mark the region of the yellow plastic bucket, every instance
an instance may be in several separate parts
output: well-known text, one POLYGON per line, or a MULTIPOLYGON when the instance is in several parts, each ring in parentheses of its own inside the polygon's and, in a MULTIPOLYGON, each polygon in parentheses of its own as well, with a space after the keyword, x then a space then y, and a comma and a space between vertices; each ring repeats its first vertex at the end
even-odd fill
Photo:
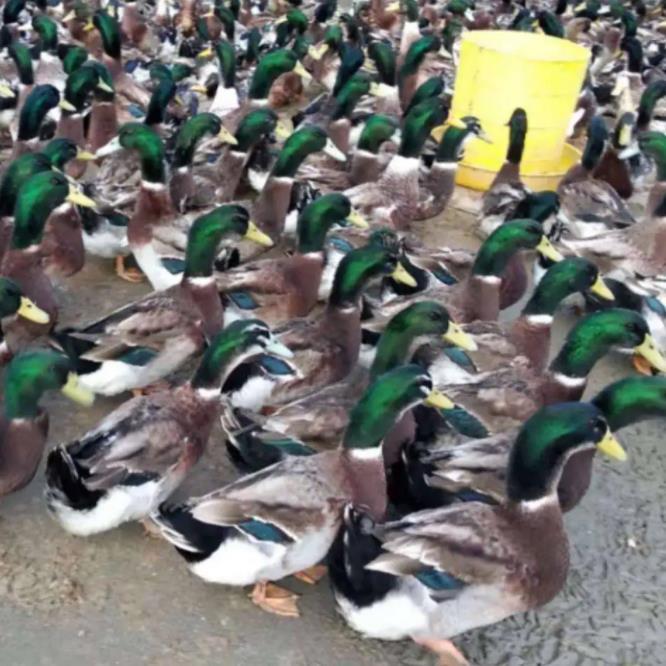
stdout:
POLYGON ((460 61, 456 77, 451 113, 456 118, 472 115, 479 118, 483 128, 492 140, 492 144, 474 140, 467 145, 464 158, 458 170, 457 181, 460 185, 480 190, 486 190, 505 159, 509 136, 507 124, 514 108, 521 107, 527 112, 528 130, 521 168, 521 175, 526 185, 535 190, 554 189, 562 176, 579 158, 579 151, 566 143, 566 134, 584 78, 590 54, 589 50, 566 40, 539 34, 509 31, 471 31, 464 35, 461 42, 460 61))

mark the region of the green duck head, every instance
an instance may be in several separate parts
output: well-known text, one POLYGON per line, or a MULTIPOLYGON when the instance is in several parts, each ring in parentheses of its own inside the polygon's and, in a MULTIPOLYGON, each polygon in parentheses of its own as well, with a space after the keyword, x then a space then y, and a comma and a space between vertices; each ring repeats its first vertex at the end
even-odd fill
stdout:
POLYGON ((11 162, 8 167, 0 182, 0 216, 6 217, 13 215, 18 192, 22 184, 33 175, 40 172, 51 170, 52 164, 48 156, 41 152, 39 153, 27 153, 20 156, 11 162))
POLYGON ((557 214, 560 209, 560 199, 558 194, 553 191, 542 191, 540 192, 530 192, 522 199, 516 208, 511 219, 531 219, 542 223, 552 216, 557 214))
POLYGON ((65 175, 56 171, 49 170, 37 173, 26 180, 21 186, 18 192, 14 212, 14 226, 12 236, 12 249, 25 249, 41 242, 46 220, 53 211, 64 203, 69 203, 94 208, 96 203, 81 193, 70 183, 65 175))
POLYGON ((38 14, 32 18, 32 28, 39 36, 39 47, 41 51, 53 54, 57 53, 58 47, 58 31, 56 22, 45 14, 38 14))
POLYGON ((164 122, 167 114, 167 108, 176 95, 177 90, 177 86, 172 78, 162 78, 154 89, 150 98, 144 121, 146 125, 151 126, 158 125, 164 122))
POLYGON ((3 24, 7 25, 19 22, 20 15, 26 8, 26 0, 8 0, 3 7, 3 15, 2 13, 3 24))
POLYGON ((90 406, 94 400, 94 394, 80 385, 76 374, 71 370, 69 359, 62 354, 51 351, 25 351, 15 357, 9 364, 4 379, 4 410, 7 419, 33 419, 40 414, 39 401, 45 392, 51 390, 59 390, 70 399, 85 406, 90 406))
POLYGON ((60 45, 64 48, 60 48, 61 54, 61 58, 65 74, 69 75, 85 63, 88 59, 89 55, 86 49, 80 46, 72 45, 60 45))
POLYGON ((535 249, 539 254, 552 261, 558 262, 562 260, 562 256, 554 248, 544 234, 541 224, 533 220, 516 220, 504 224, 499 227, 488 237, 479 250, 472 268, 472 275, 482 277, 489 277, 493 276, 500 278, 509 260, 517 251, 527 249, 535 249))
POLYGON ((115 153, 122 149, 133 150, 138 152, 141 162, 142 177, 144 181, 152 183, 166 183, 165 156, 165 149, 162 139, 156 131, 144 124, 138 123, 127 123, 120 127, 118 135, 96 152, 96 158, 104 157, 115 153))
POLYGON ((608 386, 595 396, 591 401, 604 415, 610 427, 614 431, 649 418, 666 416, 666 377, 661 376, 653 377, 629 377, 613 383, 608 386))
POLYGON ((567 402, 545 407, 536 412, 521 428, 510 453, 507 470, 507 495, 511 502, 527 502, 551 496, 557 502, 557 486, 566 460, 575 452, 598 449, 610 457, 621 460, 627 459, 624 450, 613 436, 603 414, 596 406, 582 402, 567 402))
POLYGON ((219 394, 223 377, 242 362, 250 357, 266 353, 273 354, 288 358, 293 356, 290 350, 276 339, 267 325, 261 321, 256 319, 236 320, 227 326, 212 339, 195 373, 191 383, 194 388, 205 392, 214 390, 219 394))
POLYGON ((80 69, 89 69, 95 72, 97 76, 96 86, 94 89, 94 97, 101 102, 113 102, 115 97, 115 91, 112 76, 107 66, 98 61, 91 60, 84 63, 80 69))
POLYGON ((265 247, 269 247, 273 244, 270 238, 258 229, 251 220, 247 209, 239 205, 227 204, 219 207, 195 220, 189 230, 186 253, 184 274, 186 278, 208 277, 212 275, 214 262, 221 240, 228 236, 250 240, 265 247))
POLYGON ((297 129, 285 142, 277 158, 272 170, 272 176, 277 177, 293 178, 304 160, 311 154, 322 151, 335 156, 342 162, 346 159, 343 153, 337 149, 325 132, 321 127, 308 125, 297 129))
MULTIPOLYGON (((300 61, 308 55, 313 42, 311 37, 306 34, 302 35, 297 35, 293 41, 291 47, 298 59, 300 61)), ((306 78, 306 81, 311 76, 308 72, 306 78)))
POLYGON ((442 76, 434 76, 425 80, 416 90, 405 110, 405 115, 415 106, 422 102, 432 98, 441 96, 445 89, 445 84, 442 76))
POLYGON ((666 95, 666 80, 660 78, 649 83, 645 88, 642 93, 639 103, 637 122, 637 126, 641 129, 648 129, 651 120, 658 101, 666 95))
POLYGON ((8 53, 15 65, 17 72, 19 81, 22 85, 27 86, 34 84, 34 72, 31 54, 29 48, 22 43, 14 41, 8 47, 8 53))
POLYGON ((396 55, 395 51, 391 45, 382 41, 372 41, 368 47, 368 55, 374 64, 377 70, 379 81, 385 85, 392 86, 396 86, 396 55))
POLYGON ((586 170, 591 171, 597 166, 605 150, 609 136, 604 119, 600 116, 594 116, 590 121, 587 131, 587 140, 581 161, 582 165, 586 170))
POLYGON ((221 141, 234 145, 238 142, 223 126, 218 116, 209 112, 204 112, 195 115, 186 121, 181 127, 176 138, 173 157, 172 166, 177 169, 191 165, 197 145, 207 135, 217 135, 221 141))
POLYGON ((230 9, 218 3, 216 3, 214 10, 215 16, 219 19, 222 24, 225 36, 229 41, 233 42, 235 35, 235 19, 234 15, 230 9))
POLYGON ((260 47, 262 39, 262 35, 260 31, 257 27, 252 27, 247 34, 247 44, 244 56, 245 62, 249 64, 255 63, 260 58, 260 47))
POLYGON ((94 91, 97 87, 99 78, 97 71, 89 67, 80 67, 67 77, 64 94, 64 98, 74 109, 73 114, 81 114, 89 104, 94 91))
POLYGON ((404 120, 399 154, 404 157, 411 158, 416 158, 420 157, 424 145, 433 130, 444 122, 446 114, 443 104, 438 98, 431 98, 414 107, 407 115, 404 120))
POLYGON ((276 22, 276 35, 275 44, 279 47, 285 47, 293 35, 303 35, 308 27, 308 20, 305 14, 299 8, 292 8, 276 22))
POLYGON ((356 46, 344 43, 340 47, 340 63, 338 68, 335 82, 331 93, 335 96, 352 76, 360 69, 364 62, 365 57, 362 49, 356 46))
POLYGON ((521 108, 517 108, 513 112, 508 124, 509 128, 509 144, 507 152, 507 161, 518 166, 522 159, 528 128, 527 113, 521 108))
POLYGON ((288 72, 293 71, 307 78, 307 74, 299 62, 295 53, 291 49, 281 48, 266 54, 259 61, 252 76, 248 92, 248 96, 252 99, 259 100, 264 100, 268 99, 271 87, 277 78, 281 75, 288 72))
POLYGON ((4 277, 0 277, 0 319, 11 316, 16 315, 30 321, 40 324, 47 324, 49 321, 49 315, 38 307, 34 302, 22 294, 20 287, 11 279, 4 277))
MULTIPOLYGON (((62 106, 58 90, 53 86, 49 84, 35 86, 28 95, 19 116, 19 121, 18 140, 27 141, 38 137, 40 128, 48 112, 60 104, 62 106)), ((70 105, 69 110, 73 109, 70 105)))
POLYGON ((340 53, 340 50, 344 41, 343 30, 339 24, 330 24, 325 31, 321 43, 311 49, 309 55, 316 60, 320 60, 327 52, 336 53, 340 53))
POLYGON ((463 159, 465 147, 470 140, 478 138, 487 142, 490 141, 482 128, 479 119, 473 116, 467 116, 458 121, 448 124, 443 134, 437 150, 435 154, 435 162, 456 163, 463 159))
POLYGON ((428 53, 434 53, 439 51, 441 47, 441 40, 436 35, 426 35, 413 42, 409 48, 399 72, 399 80, 403 81, 409 76, 416 74, 428 53))
POLYGON ((94 159, 94 155, 80 148, 73 140, 62 137, 59 137, 52 140, 42 149, 41 153, 47 157, 54 168, 63 171, 67 163, 75 159, 85 161, 90 161, 94 159))
POLYGON ((331 122, 344 118, 350 118, 361 98, 370 93, 371 85, 370 77, 365 72, 358 72, 349 79, 335 96, 335 105, 331 117, 331 122))
POLYGON ((377 154, 383 144, 395 137, 398 131, 399 127, 398 121, 390 116, 379 114, 372 114, 366 121, 361 132, 357 146, 358 150, 362 150, 370 153, 377 154))
POLYGON ((641 151, 652 158, 655 162, 657 169, 657 179, 662 182, 666 182, 666 134, 659 132, 649 131, 639 134, 638 141, 641 151))
POLYGON ((240 152, 247 153, 264 138, 270 136, 276 128, 278 124, 278 116, 272 109, 265 108, 251 111, 242 118, 234 135, 237 145, 235 149, 240 152))
POLYGON ((298 253, 304 254, 322 251, 326 240, 326 235, 334 224, 343 225, 348 222, 360 228, 367 228, 368 224, 357 211, 353 210, 349 199, 343 193, 328 193, 317 198, 306 206, 299 215, 297 223, 298 253))
POLYGON ((544 315, 552 317, 560 303, 569 296, 577 292, 583 293, 588 291, 606 301, 614 301, 613 294, 601 278, 598 268, 590 261, 581 257, 568 257, 554 264, 546 271, 531 297, 523 309, 522 314, 526 316, 544 315))
POLYGON ((565 36, 564 29, 560 21, 554 13, 546 10, 542 10, 537 13, 538 22, 540 27, 545 34, 553 37, 562 38, 565 36))
POLYGON ((220 76, 221 76, 224 88, 234 88, 236 80, 236 56, 233 44, 225 40, 221 40, 215 45, 214 49, 218 60, 220 76))
POLYGON ((367 245, 351 251, 344 256, 337 267, 329 300, 329 305, 338 308, 348 308, 357 306, 362 292, 372 281, 389 275, 399 282, 414 286, 414 281, 399 261, 400 255, 400 244, 387 236, 381 239, 376 237, 370 240, 367 245))
POLYGON ((598 360, 614 349, 632 349, 634 354, 642 358, 655 369, 661 372, 666 372, 666 360, 652 338, 648 324, 640 314, 630 310, 619 308, 612 308, 587 315, 578 322, 569 333, 562 348, 550 365, 551 372, 565 377, 582 379, 587 377, 598 360))
POLYGON ((478 347, 471 337, 460 328, 450 317, 448 310, 438 302, 432 301, 421 301, 405 308, 392 318, 387 325, 378 342, 375 358, 370 370, 370 376, 374 378, 407 361, 410 348, 415 340, 425 336, 432 337, 436 336, 449 343, 464 350, 473 351, 478 347))
POLYGON ((375 449, 381 446, 382 441, 404 413, 419 404, 424 404, 441 409, 450 409, 455 406, 448 398, 434 388, 430 375, 418 365, 402 365, 379 376, 372 382, 355 407, 351 410, 349 422, 343 440, 343 446, 348 449, 375 449))
POLYGON ((114 60, 119 61, 121 57, 121 34, 120 25, 117 19, 104 11, 100 10, 93 15, 92 21, 93 25, 99 32, 101 37, 103 50, 106 55, 114 60))

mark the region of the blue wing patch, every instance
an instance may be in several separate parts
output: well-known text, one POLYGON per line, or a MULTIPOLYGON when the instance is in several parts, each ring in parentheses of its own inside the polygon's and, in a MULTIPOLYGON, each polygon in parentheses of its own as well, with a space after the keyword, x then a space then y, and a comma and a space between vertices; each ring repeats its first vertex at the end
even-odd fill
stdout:
POLYGON ((455 284, 459 281, 445 269, 442 267, 431 270, 432 275, 441 282, 446 285, 451 285, 455 284))
POLYGON ((476 373, 478 371, 473 361, 467 352, 457 347, 447 347, 442 351, 450 360, 468 372, 476 373))
POLYGON ((297 440, 288 438, 282 439, 262 440, 263 445, 275 448, 279 450, 281 456, 287 455, 296 456, 307 456, 315 454, 317 451, 297 440))
POLYGON ((137 119, 144 118, 145 114, 142 108, 136 104, 131 104, 128 106, 128 110, 131 116, 137 119))
POLYGON ((480 420, 462 407, 457 406, 451 409, 445 409, 439 410, 442 416, 456 431, 465 436, 477 439, 488 437, 490 434, 488 430, 480 420))
POLYGON ((415 574, 415 578, 425 586, 434 591, 440 592, 445 591, 455 591, 463 589, 466 585, 465 582, 445 572, 441 572, 431 567, 422 570, 415 574))
POLYGON ((645 301, 648 308, 662 317, 666 317, 666 308, 659 298, 653 296, 645 297, 645 301))
POLYGON ((282 359, 268 354, 263 354, 257 358, 258 364, 269 373, 276 376, 281 376, 294 375, 295 373, 294 369, 282 359))
POLYGON ((252 310, 258 308, 258 304, 252 296, 248 292, 240 291, 236 291, 226 294, 235 306, 242 310, 252 310))
POLYGON ((145 366, 157 356, 157 351, 151 349, 138 347, 130 350, 120 356, 117 360, 129 365, 138 366, 145 366))
POLYGON ((328 243, 334 248, 346 254, 347 253, 353 250, 353 246, 350 242, 343 238, 336 236, 334 236, 329 239, 328 243))
POLYGON ((184 272, 185 268, 185 263, 184 259, 173 257, 164 257, 160 259, 162 264, 171 274, 176 275, 184 272))
POLYGON ((265 541, 284 544, 293 542, 293 539, 275 525, 261 521, 257 519, 252 519, 235 525, 237 528, 248 535, 260 541, 265 541))

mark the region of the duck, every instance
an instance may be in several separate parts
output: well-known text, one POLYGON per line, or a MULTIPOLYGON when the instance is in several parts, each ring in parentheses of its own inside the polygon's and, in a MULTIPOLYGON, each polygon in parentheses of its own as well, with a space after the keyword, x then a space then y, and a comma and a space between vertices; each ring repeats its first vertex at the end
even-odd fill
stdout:
MULTIPOLYGON (((475 355, 474 364, 479 370, 489 370, 497 363, 503 363, 507 356, 521 355, 527 358, 535 372, 545 372, 551 341, 551 328, 558 306, 572 294, 579 293, 593 297, 607 307, 617 306, 614 293, 592 262, 581 257, 566 257, 562 261, 553 263, 544 274, 532 294, 523 307, 519 316, 510 323, 483 321, 473 322, 465 326, 465 331, 473 335, 478 342, 481 352, 475 355)), ((439 380, 439 374, 432 366, 429 371, 439 380)))
MULTIPOLYGON (((18 284, 9 278, 0 277, 0 320, 5 322, 5 326, 10 320, 21 319, 38 324, 49 324, 49 315, 42 310, 32 301, 23 294, 18 284)), ((3 338, 0 342, 0 365, 5 365, 14 356, 14 352, 3 338)), ((0 339, 5 337, 0 329, 0 339)))
POLYGON ((564 403, 542 409, 524 424, 512 447, 506 478, 506 499, 495 505, 473 502, 412 513, 383 523, 356 502, 344 506, 342 525, 327 559, 337 608, 349 626, 366 637, 387 640, 410 638, 453 663, 468 663, 450 639, 465 631, 498 622, 512 615, 542 606, 552 600, 565 585, 569 564, 568 541, 557 497, 557 488, 564 464, 574 454, 600 450, 613 459, 625 460, 626 456, 597 407, 586 403, 564 403))
POLYGON ((271 325, 275 325, 297 317, 306 317, 313 309, 322 296, 321 284, 327 262, 325 243, 328 231, 335 225, 351 224, 364 230, 369 225, 352 207, 348 198, 340 192, 333 192, 321 196, 308 204, 299 215, 297 225, 297 246, 292 254, 278 258, 260 259, 216 274, 217 288, 235 303, 236 307, 244 307, 271 325))
POLYGON ((271 406, 288 403, 323 387, 343 379, 355 368, 359 355, 361 339, 361 296, 371 282, 385 275, 393 274, 397 280, 410 281, 399 261, 399 248, 393 237, 373 238, 365 246, 351 251, 344 257, 337 268, 331 292, 323 312, 310 318, 297 318, 275 327, 277 337, 294 352, 293 365, 298 369, 298 377, 281 385, 272 394, 268 402, 271 406))
POLYGON ((558 185, 558 194, 560 198, 560 216, 567 221, 566 228, 573 237, 589 238, 603 234, 610 229, 630 226, 635 223, 635 219, 613 187, 604 180, 599 180, 593 175, 605 150, 608 139, 608 131, 602 116, 593 116, 588 127, 586 146, 580 163, 570 168, 558 185))
POLYGON ((203 112, 193 116, 183 123, 176 136, 173 155, 171 162, 172 173, 169 182, 169 186, 172 203, 179 212, 183 213, 189 208, 195 196, 202 202, 208 202, 215 197, 214 187, 209 187, 202 192, 204 185, 201 179, 195 180, 192 164, 197 146, 206 135, 216 136, 217 140, 231 146, 238 146, 238 141, 222 124, 218 116, 210 112, 203 112))
MULTIPOLYGON (((359 368, 343 381, 331 385, 277 409, 265 417, 256 418, 242 411, 223 415, 222 421, 227 437, 226 444, 232 461, 242 471, 256 471, 296 452, 303 455, 332 448, 338 443, 348 423, 350 410, 368 386, 384 373, 409 361, 412 350, 425 340, 440 339, 458 349, 470 351, 476 349, 475 341, 452 320, 446 308, 437 302, 424 300, 409 306, 395 316, 388 324, 379 341, 374 361, 368 372, 359 368)), ((410 425, 406 414, 385 439, 383 454, 388 467, 408 434, 410 425)))
POLYGON ((382 440, 392 425, 403 412, 420 403, 449 404, 444 395, 433 389, 430 377, 418 366, 400 366, 377 379, 354 408, 342 441, 336 449, 310 456, 293 456, 205 495, 175 506, 163 505, 152 517, 165 539, 174 545, 193 573, 207 582, 237 586, 254 585, 251 600, 266 611, 289 617, 298 616, 296 597, 271 582, 316 566, 325 556, 341 524, 343 506, 348 501, 354 501, 369 507, 374 516, 383 516, 385 511, 384 468, 381 450, 382 440))
POLYGON ((482 204, 480 224, 479 228, 482 235, 487 236, 499 225, 516 204, 524 198, 527 193, 527 189, 520 176, 520 167, 523 156, 528 129, 528 119, 525 110, 517 107, 512 113, 508 123, 509 131, 509 142, 505 160, 482 198, 482 204))
POLYGON ((224 237, 246 235, 250 222, 246 209, 237 205, 226 204, 196 219, 190 228, 181 282, 166 290, 151 293, 139 300, 128 304, 94 322, 78 327, 56 331, 52 336, 54 342, 71 356, 78 369, 83 385, 98 394, 113 395, 130 390, 144 389, 164 379, 202 351, 207 343, 224 325, 224 310, 217 291, 213 274, 213 266, 218 246, 224 237))
POLYGON ((77 536, 89 536, 113 529, 126 522, 145 519, 178 487, 191 468, 203 455, 221 404, 221 387, 224 377, 243 359, 268 351, 285 352, 283 345, 275 344, 269 328, 257 319, 232 323, 213 337, 191 380, 176 387, 149 395, 135 397, 117 407, 90 430, 68 444, 61 444, 49 452, 46 467, 46 501, 49 512, 66 531, 77 536))
MULTIPOLYGON (((477 320, 496 321, 501 309, 501 295, 502 283, 505 278, 508 263, 514 255, 523 250, 533 250, 557 263, 563 257, 548 241, 540 224, 533 220, 515 220, 499 226, 483 243, 464 273, 460 272, 454 276, 453 284, 448 280, 431 280, 429 288, 424 291, 397 297, 379 304, 374 315, 365 319, 363 325, 366 330, 381 330, 388 317, 412 300, 427 297, 445 303, 456 319, 466 323, 477 320)), ((519 291, 510 295, 517 301, 524 293, 526 286, 514 284, 514 290, 517 286, 519 291)), ((370 302, 369 307, 371 313, 374 305, 370 302)), ((465 264, 468 257, 465 252, 465 264)))
POLYGON ((430 133, 444 122, 445 112, 441 100, 434 98, 425 101, 413 108, 404 119, 400 145, 397 153, 391 159, 377 182, 366 182, 355 186, 345 191, 354 206, 377 223, 385 224, 388 219, 397 231, 406 231, 413 219, 417 216, 422 200, 421 189, 419 185, 420 157, 425 143, 430 133))
POLYGON ((624 200, 630 199, 634 190, 631 170, 626 159, 636 154, 634 135, 635 130, 636 114, 632 111, 627 111, 618 116, 611 142, 607 147, 593 173, 593 178, 607 183, 624 200))
POLYGON ((65 79, 63 64, 58 54, 59 41, 58 32, 58 25, 51 17, 44 13, 33 15, 31 24, 33 31, 38 37, 37 45, 38 53, 38 60, 35 72, 35 80, 37 84, 61 82, 65 79))
POLYGON ((441 40, 436 35, 425 35, 417 39, 410 44, 403 58, 398 71, 398 80, 400 99, 403 110, 407 107, 411 101, 412 97, 420 82, 421 68, 426 58, 430 53, 435 54, 439 52, 441 48, 441 40))
POLYGON ((658 132, 644 132, 638 139, 641 151, 653 158, 656 165, 656 180, 649 193, 645 211, 645 219, 638 223, 627 228, 609 231, 600 237, 588 239, 562 238, 561 245, 564 249, 589 258, 605 272, 614 272, 615 277, 627 277, 648 285, 666 270, 666 257, 661 250, 665 237, 666 207, 666 135, 658 132))
MULTIPOLYGON (((49 430, 49 417, 47 412, 39 403, 46 392, 58 390, 72 401, 85 406, 90 406, 94 399, 93 395, 80 386, 76 374, 71 370, 68 357, 48 350, 29 350, 21 353, 14 357, 8 365, 3 380, 3 396, 0 419, 0 496, 5 496, 23 489, 31 482, 35 475, 45 449, 49 430)), ((35 316, 40 311, 33 306, 29 307, 15 284, 1 283, 3 307, 11 298, 18 298, 23 303, 18 309, 35 316)))
MULTIPOLYGON (((485 425, 490 433, 497 432, 527 418, 541 406, 560 401, 579 400, 586 388, 589 374, 599 360, 613 350, 631 349, 635 355, 642 356, 649 365, 660 372, 666 370, 666 362, 662 352, 656 345, 646 321, 638 312, 615 307, 586 315, 575 324, 545 372, 536 372, 525 357, 510 357, 507 363, 497 364, 492 371, 464 377, 458 384, 448 383, 447 390, 458 405, 470 412, 485 425)), ((439 352, 423 347, 419 350, 423 356, 416 359, 429 368, 432 356, 439 352)))
MULTIPOLYGON (((76 189, 67 179, 65 175, 52 170, 46 170, 33 175, 23 182, 17 194, 11 240, 2 260, 0 270, 1 274, 14 280, 20 287, 24 294, 48 314, 51 324, 57 320, 57 304, 53 286, 45 273, 46 263, 43 259, 40 247, 43 239, 46 222, 56 226, 60 215, 69 216, 71 204, 95 207, 95 203, 76 189)), ((58 256, 51 254, 51 261, 56 269, 58 256)))
POLYGON ((271 169, 267 179, 253 207, 253 217, 259 228, 276 242, 285 232, 292 235, 295 231, 295 227, 288 215, 291 195, 297 171, 304 160, 311 154, 324 151, 341 161, 347 158, 333 143, 325 130, 317 126, 307 125, 293 132, 286 140, 271 169))
MULTIPOLYGON (((479 501, 489 504, 498 504, 506 499, 506 484, 507 470, 512 444, 520 430, 519 426, 482 439, 458 442, 454 445, 434 449, 416 445, 404 458, 407 483, 403 486, 408 490, 401 500, 413 511, 438 507, 459 501, 479 501)), ((614 432, 647 419, 664 416, 666 379, 662 376, 633 376, 611 383, 589 400, 602 414, 614 432)), ((558 500, 563 513, 569 512, 577 506, 588 491, 591 481, 594 451, 573 455, 565 465, 558 486, 558 500)))

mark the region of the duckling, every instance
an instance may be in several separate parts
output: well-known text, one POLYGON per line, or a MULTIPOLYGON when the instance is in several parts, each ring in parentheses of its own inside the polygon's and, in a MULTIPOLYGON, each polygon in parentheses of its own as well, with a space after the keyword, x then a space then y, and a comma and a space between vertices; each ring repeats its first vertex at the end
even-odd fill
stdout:
POLYGON ((202 457, 221 405, 220 387, 224 377, 242 360, 268 351, 289 353, 280 345, 276 345, 268 327, 257 319, 233 323, 214 337, 191 380, 175 388, 150 395, 136 397, 120 405, 91 430, 72 442, 53 449, 48 456, 46 471, 46 500, 49 511, 65 530, 77 536, 87 536, 109 530, 129 521, 144 519, 178 487, 190 469, 202 457))
MULTIPOLYGON (((7 368, 4 378, 2 409, 0 417, 0 497, 17 491, 27 486, 34 477, 45 449, 49 428, 49 414, 39 404, 41 398, 48 390, 59 390, 72 401, 89 407, 95 397, 79 385, 76 374, 71 371, 68 359, 64 355, 44 350, 24 352, 13 359, 7 368)), ((3 289, 3 298, 8 295, 7 289, 3 289)), ((21 293, 14 291, 13 297, 21 293)))

